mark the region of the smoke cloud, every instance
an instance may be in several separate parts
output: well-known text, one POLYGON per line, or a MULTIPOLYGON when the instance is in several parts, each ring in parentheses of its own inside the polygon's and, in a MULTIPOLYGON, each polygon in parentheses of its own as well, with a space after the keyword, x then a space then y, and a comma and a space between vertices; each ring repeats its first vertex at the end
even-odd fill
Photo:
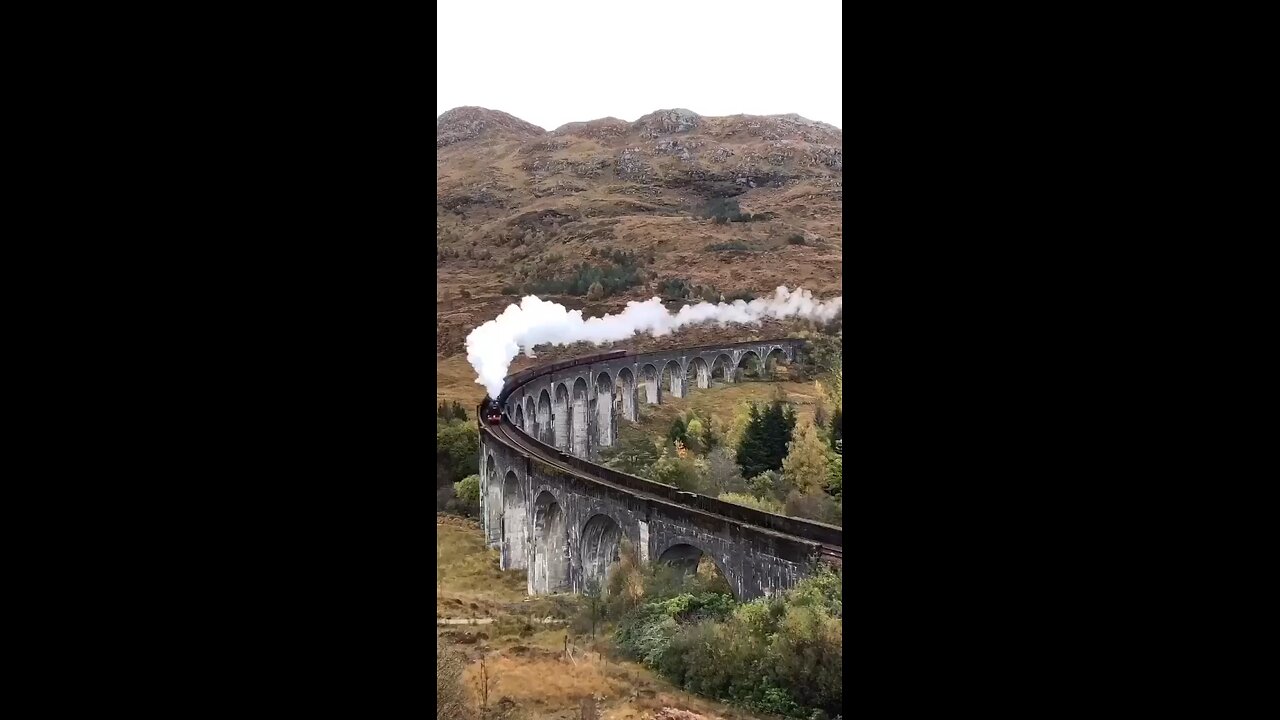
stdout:
POLYGON ((647 333, 654 337, 668 335, 687 325, 717 323, 722 327, 731 323, 755 325, 765 318, 795 318, 829 321, 841 310, 842 298, 838 297, 825 301, 815 300, 809 291, 800 288, 794 292, 779 286, 773 297, 713 304, 706 302, 683 306, 678 312, 670 313, 657 297, 643 302, 628 302, 624 311, 618 314, 584 319, 580 310, 570 311, 562 305, 531 296, 524 297, 518 306, 511 304, 497 317, 474 329, 466 338, 467 358, 477 372, 477 383, 485 386, 491 399, 498 397, 512 361, 523 349, 531 358, 533 346, 544 344, 563 345, 584 341, 598 344, 626 339, 637 333, 647 333))

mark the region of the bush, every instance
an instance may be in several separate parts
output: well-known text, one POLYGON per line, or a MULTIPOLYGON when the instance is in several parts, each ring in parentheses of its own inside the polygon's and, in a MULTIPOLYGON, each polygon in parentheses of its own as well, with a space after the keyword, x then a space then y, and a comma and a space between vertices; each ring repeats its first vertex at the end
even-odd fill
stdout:
POLYGON ((729 242, 724 242, 709 244, 704 249, 711 252, 734 251, 748 251, 749 247, 742 241, 731 241, 729 242))
POLYGON ((840 505, 834 498, 822 491, 806 493, 794 489, 788 496, 784 507, 786 515, 793 517, 803 518, 834 525, 842 525, 842 509, 840 505))
POLYGON ((746 487, 749 494, 759 499, 772 499, 781 502, 793 488, 786 480, 782 474, 776 471, 764 471, 747 481, 746 487))
POLYGON ((478 474, 473 474, 454 484, 454 495, 457 500, 459 509, 463 514, 473 517, 480 517, 480 478, 478 474))
POLYGON ((477 427, 471 423, 457 420, 446 422, 437 420, 437 484, 450 483, 472 474, 478 474, 479 439, 477 427))
POLYGON ((554 252, 544 258, 544 262, 535 269, 534 277, 523 285, 522 292, 537 294, 561 294, 577 296, 589 296, 598 284, 600 295, 596 299, 612 295, 641 283, 640 273, 634 252, 615 250, 599 254, 610 262, 606 265, 593 265, 583 262, 564 271, 558 269, 557 264, 563 258, 554 252))
POLYGON ((748 494, 730 493, 724 493, 719 496, 720 500, 737 504, 763 511, 776 514, 784 514, 784 508, 782 504, 768 497, 760 498, 748 494))
POLYGON ((654 466, 659 458, 657 448, 651 440, 638 432, 623 432, 618 443, 611 447, 600 449, 600 458, 604 465, 618 471, 644 478, 651 478, 654 466))
POLYGON ((750 302, 757 299, 757 295, 750 291, 734 291, 724 295, 724 302, 732 303, 737 300, 742 300, 746 302, 750 302))
POLYGON ((680 300, 688 298, 692 292, 692 287, 686 278, 665 278, 658 281, 657 289, 663 299, 674 300, 680 300))
POLYGON ((703 217, 711 218, 715 223, 720 224, 727 222, 748 222, 754 220, 769 220, 773 215, 766 213, 754 214, 741 212, 738 200, 732 197, 722 197, 709 200, 703 211, 703 217))
MULTIPOLYGON (((743 705, 756 710, 796 718, 828 717, 842 713, 842 601, 839 575, 825 568, 780 597, 764 598, 736 605, 728 595, 702 592, 683 592, 660 598, 654 594, 625 614, 614 633, 619 649, 691 691, 743 705)), ((654 572, 655 579, 664 573, 654 572)))
POLYGON ((707 456, 706 488, 709 494, 717 495, 721 493, 740 493, 746 491, 746 484, 742 477, 733 452, 730 448, 721 446, 713 449, 707 456))
POLYGON ((806 243, 804 236, 801 234, 792 234, 787 239, 787 243, 791 245, 805 245, 806 243))
POLYGON ((691 458, 681 458, 676 454, 670 453, 664 448, 663 452, 654 465, 650 479, 687 491, 696 492, 701 489, 697 470, 691 458))

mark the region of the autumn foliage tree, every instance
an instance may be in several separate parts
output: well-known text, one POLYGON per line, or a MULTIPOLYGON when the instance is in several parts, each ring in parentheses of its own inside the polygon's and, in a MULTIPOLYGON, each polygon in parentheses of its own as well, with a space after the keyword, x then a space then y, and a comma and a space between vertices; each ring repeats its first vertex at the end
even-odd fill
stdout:
POLYGON ((797 489, 804 493, 822 492, 828 482, 828 448, 819 436, 815 424, 807 424, 788 445, 789 452, 782 464, 784 478, 797 489))

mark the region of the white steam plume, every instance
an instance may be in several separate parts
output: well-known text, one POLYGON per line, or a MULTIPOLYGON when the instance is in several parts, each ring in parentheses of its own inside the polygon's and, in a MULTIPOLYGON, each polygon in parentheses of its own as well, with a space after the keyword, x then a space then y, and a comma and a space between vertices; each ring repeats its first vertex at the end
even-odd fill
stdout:
POLYGON ((729 323, 758 324, 764 318, 785 318, 796 317, 828 322, 841 310, 842 297, 820 302, 808 291, 800 288, 793 293, 783 286, 770 298, 714 304, 705 302, 685 306, 672 315, 656 297, 644 302, 629 302, 621 314, 584 319, 580 310, 570 311, 562 305, 531 296, 524 297, 519 306, 509 305, 503 313, 473 330, 466 339, 467 356, 477 373, 477 383, 485 386, 491 398, 497 398, 512 361, 522 349, 532 358, 532 347, 542 344, 564 345, 582 341, 600 343, 623 340, 641 331, 657 337, 669 334, 687 325, 715 322, 722 326, 729 323))

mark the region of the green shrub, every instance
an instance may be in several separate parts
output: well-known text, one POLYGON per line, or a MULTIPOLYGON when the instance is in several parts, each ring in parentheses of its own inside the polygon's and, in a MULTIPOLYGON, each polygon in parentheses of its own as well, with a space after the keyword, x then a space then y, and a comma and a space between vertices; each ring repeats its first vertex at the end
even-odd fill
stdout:
POLYGON ((437 484, 454 482, 469 475, 478 473, 479 440, 477 427, 469 422, 455 420, 447 422, 437 420, 437 484))
POLYGON ((459 506, 459 510, 464 514, 474 517, 479 517, 480 511, 480 478, 478 474, 471 474, 454 484, 454 494, 459 506))
POLYGON ((642 283, 635 253, 628 251, 613 250, 599 253, 600 257, 609 260, 607 265, 594 265, 584 262, 566 269, 561 269, 558 264, 562 257, 557 253, 552 253, 545 257, 543 263, 535 267, 533 276, 522 287, 522 292, 536 294, 557 294, 583 296, 591 294, 595 286, 599 286, 600 298, 609 296, 642 283))
MULTIPOLYGON (((662 598, 653 595, 624 615, 614 635, 619 649, 691 691, 739 704, 760 711, 795 718, 828 717, 842 713, 842 600, 839 574, 825 568, 781 596, 737 604, 727 595, 701 592, 685 592, 662 598)), ((653 594, 663 590, 660 583, 669 583, 670 573, 654 571, 645 586, 653 594)))
POLYGON ((728 242, 724 242, 709 244, 704 249, 711 252, 734 251, 746 251, 750 249, 747 244, 741 241, 732 241, 728 242))
POLYGON ((674 300, 680 300, 688 298, 691 294, 692 288, 687 279, 683 278, 665 278, 658 281, 657 289, 660 295, 663 299, 674 300))
POLYGON ((775 500, 767 497, 756 497, 751 495, 738 493, 724 493, 719 496, 719 499, 725 501, 767 512, 777 514, 785 514, 783 505, 775 500))

